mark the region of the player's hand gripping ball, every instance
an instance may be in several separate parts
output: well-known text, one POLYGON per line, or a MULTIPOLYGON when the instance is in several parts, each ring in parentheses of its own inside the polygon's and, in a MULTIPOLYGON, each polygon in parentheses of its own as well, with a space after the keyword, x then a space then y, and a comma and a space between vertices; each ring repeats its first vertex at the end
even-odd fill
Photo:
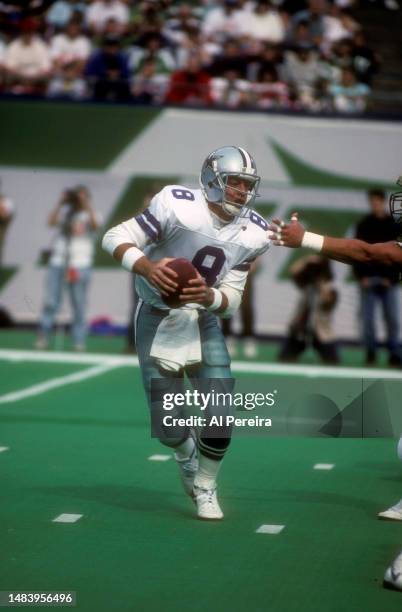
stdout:
POLYGON ((198 274, 196 269, 190 261, 185 258, 177 258, 165 264, 177 273, 177 277, 175 281, 178 285, 175 291, 170 293, 168 296, 162 296, 163 300, 169 307, 174 308, 182 306, 183 304, 179 297, 183 289, 189 286, 188 282, 192 279, 197 278, 198 274))

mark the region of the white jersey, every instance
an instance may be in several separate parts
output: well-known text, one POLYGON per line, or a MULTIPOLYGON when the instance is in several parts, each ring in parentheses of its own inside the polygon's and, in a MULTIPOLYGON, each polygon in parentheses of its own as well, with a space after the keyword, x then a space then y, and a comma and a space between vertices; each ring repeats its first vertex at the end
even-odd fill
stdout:
MULTIPOLYGON (((208 286, 217 288, 227 284, 242 291, 245 283, 250 263, 269 248, 270 241, 267 235, 268 226, 265 220, 253 210, 245 217, 236 217, 232 222, 224 224, 212 214, 200 189, 190 189, 181 185, 170 185, 163 188, 152 200, 148 208, 142 213, 111 230, 121 235, 121 242, 133 242, 152 261, 157 261, 165 257, 185 258, 191 261, 205 279, 208 286)), ((139 297, 149 304, 162 309, 167 308, 157 288, 152 285, 143 277, 138 275, 136 281, 136 289, 139 297)))

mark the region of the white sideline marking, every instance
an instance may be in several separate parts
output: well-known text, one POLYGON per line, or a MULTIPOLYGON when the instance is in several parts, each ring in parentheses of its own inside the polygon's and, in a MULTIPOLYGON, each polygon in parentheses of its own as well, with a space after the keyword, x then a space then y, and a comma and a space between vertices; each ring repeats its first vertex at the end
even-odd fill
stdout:
POLYGON ((335 464, 319 463, 318 463, 313 466, 314 471, 315 470, 332 470, 335 466, 335 464))
POLYGON ((93 353, 77 354, 67 352, 55 351, 44 351, 42 352, 31 350, 0 349, 0 359, 16 362, 30 361, 34 362, 84 364, 95 365, 99 364, 106 365, 115 365, 119 366, 130 365, 138 365, 138 358, 135 356, 123 356, 93 353))
POLYGON ((52 522, 63 523, 74 523, 78 521, 84 515, 80 514, 76 514, 62 513, 53 519, 52 522))
POLYGON ((26 398, 38 395, 47 391, 67 385, 77 383, 90 378, 103 374, 117 366, 105 365, 99 365, 81 372, 75 373, 68 375, 51 379, 42 383, 37 384, 18 391, 13 392, 0 396, 0 404, 17 402, 26 398))
POLYGON ((265 534, 276 535, 280 533, 285 527, 285 525, 275 525, 263 524, 254 532, 256 533, 265 534))
POLYGON ((1 447, 0 448, 0 453, 3 452, 8 451, 9 449, 9 447, 3 446, 1 447))
MULTIPOLYGON (((234 372, 293 375, 314 378, 341 378, 378 380, 379 379, 391 379, 402 380, 402 370, 397 370, 365 368, 299 365, 268 363, 261 363, 249 361, 233 361, 231 367, 234 372)), ((94 353, 77 355, 72 353, 47 351, 43 352, 0 349, 0 359, 11 361, 25 361, 59 363, 88 364, 99 364, 119 367, 130 366, 139 367, 138 356, 128 356, 124 357, 116 355, 94 353)))
POLYGON ((163 462, 167 461, 171 459, 171 455, 155 454, 148 457, 149 462, 150 461, 156 461, 163 462))

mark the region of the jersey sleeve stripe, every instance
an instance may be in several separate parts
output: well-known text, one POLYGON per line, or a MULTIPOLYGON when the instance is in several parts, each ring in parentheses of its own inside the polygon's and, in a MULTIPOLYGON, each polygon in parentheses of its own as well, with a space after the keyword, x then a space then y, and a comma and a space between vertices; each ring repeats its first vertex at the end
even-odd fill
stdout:
POLYGON ((161 234, 161 227, 160 223, 152 213, 147 209, 145 210, 144 210, 143 214, 149 224, 153 226, 153 227, 157 233, 158 237, 159 238, 161 234))
POLYGON ((242 271, 248 271, 250 268, 250 263, 246 262, 237 265, 232 268, 233 270, 242 271))
POLYGON ((135 217, 135 219, 140 226, 150 239, 155 242, 157 241, 158 235, 154 228, 151 227, 146 221, 143 217, 143 215, 139 215, 135 217))

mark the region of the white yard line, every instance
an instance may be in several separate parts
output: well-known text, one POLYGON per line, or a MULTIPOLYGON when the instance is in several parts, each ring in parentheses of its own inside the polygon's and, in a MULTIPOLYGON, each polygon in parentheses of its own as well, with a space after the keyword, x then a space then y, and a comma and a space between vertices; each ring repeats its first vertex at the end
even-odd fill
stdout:
POLYGON ((118 366, 129 365, 138 365, 138 358, 135 356, 123 356, 106 354, 92 353, 76 353, 57 351, 45 351, 41 352, 33 350, 28 350, 0 349, 0 359, 16 362, 21 362, 26 361, 51 363, 101 365, 114 365, 118 366))
MULTIPOLYGON (((364 379, 376 380, 380 379, 391 380, 402 380, 402 370, 347 367, 333 366, 294 365, 271 363, 262 363, 250 361, 233 361, 231 367, 233 372, 241 372, 253 374, 269 374, 302 376, 310 378, 335 378, 364 379)), ((138 358, 134 356, 124 356, 97 353, 87 354, 77 354, 66 352, 61 352, 43 351, 45 352, 0 349, 0 359, 15 362, 30 362, 63 363, 98 365, 117 367, 129 366, 139 367, 138 358)))
POLYGON ((16 391, 0 396, 0 404, 11 403, 16 402, 31 397, 39 395, 53 389, 77 383, 103 374, 119 366, 113 365, 97 365, 84 371, 60 377, 50 379, 44 382, 16 391))

